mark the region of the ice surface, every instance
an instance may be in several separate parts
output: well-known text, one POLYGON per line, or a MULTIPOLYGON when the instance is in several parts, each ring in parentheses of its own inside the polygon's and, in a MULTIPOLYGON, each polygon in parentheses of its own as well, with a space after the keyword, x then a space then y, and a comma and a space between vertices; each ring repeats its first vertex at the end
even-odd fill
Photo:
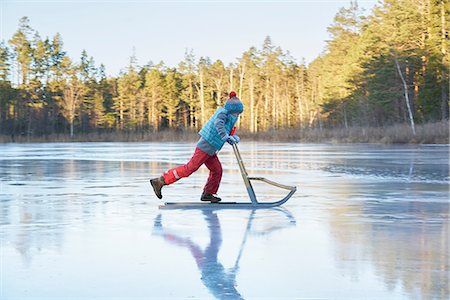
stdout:
MULTIPOLYGON (((251 143, 243 141, 239 146, 249 175, 263 177, 288 185, 297 185, 298 191, 282 208, 265 210, 181 211, 160 211, 157 206, 162 203, 153 194, 147 181, 169 168, 187 161, 193 152, 194 143, 90 143, 0 144, 0 194, 1 262, 0 299, 32 298, 49 299, 85 298, 160 299, 296 299, 300 298, 449 299, 449 146, 324 145, 284 143, 251 143)), ((219 155, 225 169, 219 195, 227 201, 249 201, 232 150, 227 146, 219 155)), ((164 201, 197 201, 209 172, 203 167, 191 176, 163 189, 164 201)), ((263 183, 254 183, 259 201, 272 201, 282 198, 287 192, 263 183)))

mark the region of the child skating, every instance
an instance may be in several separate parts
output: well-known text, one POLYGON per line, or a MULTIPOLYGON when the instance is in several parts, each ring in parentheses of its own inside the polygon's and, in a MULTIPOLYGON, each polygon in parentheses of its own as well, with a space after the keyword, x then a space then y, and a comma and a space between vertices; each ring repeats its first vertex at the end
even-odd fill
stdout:
POLYGON ((194 153, 191 159, 185 165, 179 166, 164 172, 162 176, 158 178, 151 179, 150 182, 157 197, 161 200, 162 196, 161 190, 163 186, 172 184, 182 178, 189 176, 204 164, 210 171, 209 176, 200 199, 202 201, 208 201, 216 203, 222 200, 216 196, 222 177, 222 167, 217 154, 226 142, 232 145, 240 141, 239 136, 230 134, 239 116, 243 111, 243 104, 234 91, 229 93, 229 98, 225 103, 224 107, 219 107, 212 117, 208 120, 199 133, 201 137, 198 142, 194 153))

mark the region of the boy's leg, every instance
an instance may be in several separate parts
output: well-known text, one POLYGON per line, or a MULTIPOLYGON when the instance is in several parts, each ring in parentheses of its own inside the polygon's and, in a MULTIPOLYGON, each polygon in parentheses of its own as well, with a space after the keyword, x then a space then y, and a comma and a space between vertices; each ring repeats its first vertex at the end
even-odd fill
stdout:
POLYGON ((222 167, 219 159, 217 155, 212 155, 214 156, 211 156, 204 162, 206 167, 210 170, 209 176, 206 184, 204 188, 204 192, 210 194, 216 194, 218 190, 221 181, 222 175, 222 167))
POLYGON ((165 185, 171 184, 177 181, 181 178, 188 177, 200 167, 210 156, 206 153, 198 148, 196 148, 194 153, 192 157, 189 162, 184 165, 176 167, 167 171, 163 175, 165 185))

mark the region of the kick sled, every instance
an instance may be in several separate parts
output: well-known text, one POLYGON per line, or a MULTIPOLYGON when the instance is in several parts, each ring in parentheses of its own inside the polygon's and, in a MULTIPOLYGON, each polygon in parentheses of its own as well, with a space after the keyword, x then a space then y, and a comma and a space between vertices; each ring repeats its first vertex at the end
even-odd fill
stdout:
POLYGON ((249 196, 251 202, 226 202, 212 203, 190 202, 166 202, 158 207, 161 209, 250 209, 271 208, 279 206, 287 202, 296 191, 296 187, 280 184, 262 177, 249 177, 244 165, 244 164, 236 143, 232 147, 238 163, 241 174, 249 196), (279 188, 289 190, 289 192, 283 199, 273 202, 258 202, 256 195, 252 186, 251 181, 261 181, 279 188))

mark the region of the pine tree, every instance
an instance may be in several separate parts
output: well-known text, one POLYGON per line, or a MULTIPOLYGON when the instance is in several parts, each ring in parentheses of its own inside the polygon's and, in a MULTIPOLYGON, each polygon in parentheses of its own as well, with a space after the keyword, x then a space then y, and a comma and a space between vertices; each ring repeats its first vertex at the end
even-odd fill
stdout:
POLYGON ((118 122, 120 130, 129 129, 133 128, 136 124, 135 115, 136 117, 136 107, 139 90, 141 86, 140 78, 134 67, 130 64, 128 72, 118 79, 117 85, 118 84, 117 88, 118 96, 113 99, 114 103, 114 108, 116 112, 116 116, 118 117, 118 122))
POLYGON ((181 75, 182 82, 183 88, 181 92, 181 96, 186 104, 189 116, 188 121, 190 128, 194 128, 198 127, 198 120, 196 117, 196 112, 198 108, 198 104, 196 91, 195 87, 196 77, 196 72, 195 57, 192 50, 190 51, 186 51, 184 59, 185 60, 180 63, 178 68, 181 75))
POLYGON ((239 61, 239 65, 241 65, 240 90, 239 96, 244 102, 245 108, 244 112, 240 118, 240 125, 252 132, 256 132, 258 129, 257 123, 258 112, 259 110, 263 120, 266 120, 265 116, 267 116, 268 111, 262 107, 258 110, 257 101, 258 97, 262 93, 258 87, 261 81, 259 67, 261 60, 258 56, 256 48, 251 48, 245 52, 239 61))
POLYGON ((85 88, 84 96, 82 100, 81 107, 81 113, 80 117, 81 125, 83 132, 87 132, 92 128, 94 128, 101 118, 102 112, 102 107, 100 104, 103 98, 101 93, 98 92, 97 71, 93 57, 89 57, 86 50, 83 50, 81 54, 80 63, 78 67, 78 75, 80 80, 85 88), (96 111, 98 107, 100 111, 96 111))
POLYGON ((10 61, 9 63, 10 55, 9 50, 5 44, 3 43, 5 42, 0 42, 0 80, 3 81, 7 81, 9 77, 10 71, 10 61))
POLYGON ((144 93, 146 101, 147 115, 147 123, 150 128, 154 131, 158 131, 160 124, 160 119, 162 110, 161 106, 165 92, 165 83, 163 75, 161 69, 164 66, 160 65, 154 66, 149 69, 145 76, 145 80, 144 93))
POLYGON ((33 55, 31 44, 31 37, 33 30, 29 24, 29 19, 26 17, 22 17, 19 22, 19 28, 18 30, 9 41, 12 47, 13 53, 17 63, 18 79, 18 85, 27 83, 33 55))
POLYGON ((212 84, 212 92, 214 95, 215 102, 216 106, 220 106, 222 101, 223 96, 227 94, 225 89, 226 71, 223 62, 220 60, 216 60, 211 66, 209 72, 209 74, 211 78, 212 84))
POLYGON ((8 79, 10 71, 9 52, 7 47, 2 41, 0 44, 0 134, 10 134, 14 135, 14 131, 15 113, 14 113, 17 109, 16 107, 17 91, 11 87, 11 84, 8 79))
POLYGON ((172 128, 178 126, 177 121, 176 123, 177 117, 177 111, 179 107, 180 102, 179 93, 180 89, 181 81, 179 74, 177 73, 175 69, 168 69, 165 75, 165 91, 162 104, 164 113, 164 115, 167 119, 169 128, 172 128))
POLYGON ((58 32, 53 38, 51 44, 51 68, 52 74, 51 72, 52 79, 58 81, 62 75, 62 64, 66 56, 66 52, 64 51, 63 50, 63 41, 61 36, 58 32))

